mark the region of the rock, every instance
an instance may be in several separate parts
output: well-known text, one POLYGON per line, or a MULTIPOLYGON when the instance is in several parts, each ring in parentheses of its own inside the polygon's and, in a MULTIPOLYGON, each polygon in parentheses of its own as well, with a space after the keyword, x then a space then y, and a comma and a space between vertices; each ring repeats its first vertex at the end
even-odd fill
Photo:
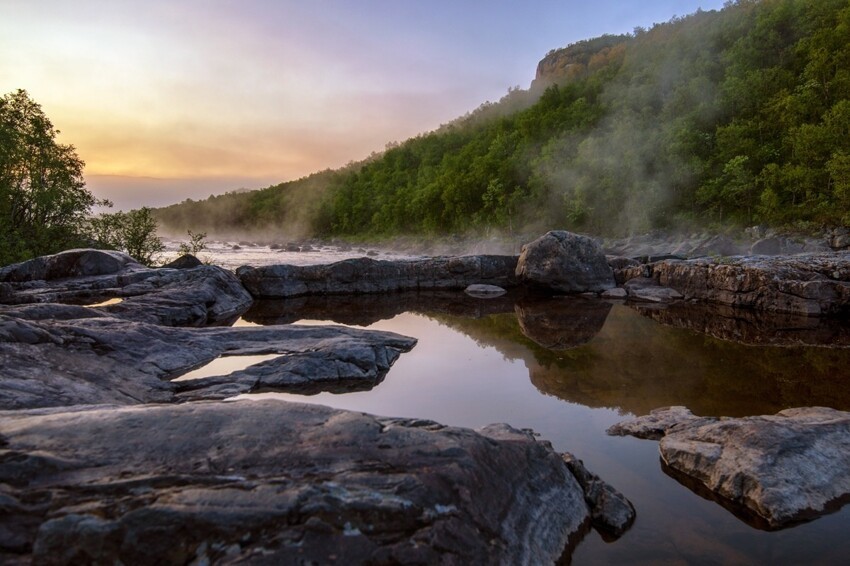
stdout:
POLYGON ((8 308, 0 317, 0 364, 4 369, 0 387, 0 409, 18 409, 107 403, 123 405, 158 402, 175 402, 190 399, 219 399, 263 389, 304 393, 369 389, 381 381, 400 354, 410 350, 417 341, 392 333, 338 327, 302 326, 265 327, 173 328, 118 319, 84 307, 53 305, 58 320, 26 320, 32 306, 8 308), (233 356, 279 354, 276 358, 228 374, 188 381, 168 382, 223 355, 233 356), (68 315, 85 316, 90 311, 91 317, 74 319, 68 315))
POLYGON ((682 299, 682 294, 675 290, 668 287, 660 286, 654 279, 643 277, 637 277, 626 282, 623 288, 630 299, 651 302, 669 302, 682 299))
POLYGON ((633 524, 636 514, 634 507, 626 497, 614 488, 586 469, 582 461, 569 453, 563 453, 562 457, 568 468, 578 481, 583 490, 586 502, 590 508, 592 525, 601 533, 611 540, 618 538, 633 524))
POLYGON ((515 310, 520 329, 525 336, 547 349, 564 350, 577 347, 587 343, 597 335, 604 325, 612 305, 604 301, 579 297, 566 297, 556 301, 523 300, 517 303, 515 310))
POLYGON ((688 300, 699 300, 731 306, 759 309, 774 312, 809 316, 840 315, 850 310, 850 252, 803 254, 791 256, 742 256, 716 259, 704 258, 680 261, 667 260, 639 267, 627 267, 617 272, 617 279, 626 281, 639 277, 650 277, 662 285, 676 290, 688 300))
POLYGON ((611 299, 625 299, 628 294, 625 288, 619 287, 614 287, 616 288, 609 289, 600 294, 600 298, 611 299))
POLYGON ((516 276, 521 282, 538 288, 561 293, 601 292, 615 286, 613 274, 600 245, 589 237, 562 231, 551 231, 523 247, 516 268, 516 276))
POLYGON ((360 294, 410 290, 451 289, 464 289, 472 284, 486 284, 508 287, 517 285, 514 274, 517 258, 513 256, 480 255, 481 256, 437 257, 420 260, 374 260, 370 258, 356 258, 325 265, 296 266, 292 265, 278 265, 258 267, 243 266, 237 269, 237 275, 247 290, 256 298, 282 298, 318 294, 360 294))
POLYGON ((504 295, 507 292, 504 288, 493 285, 478 284, 474 284, 467 287, 464 291, 467 294, 474 297, 483 298, 492 298, 504 295))
POLYGON ((830 237, 829 244, 830 247, 835 250, 845 250, 850 248, 850 233, 847 229, 843 229, 843 231, 839 232, 837 231, 830 237))
POLYGON ((0 420, 4 457, 0 466, 4 512, 0 519, 4 548, 26 562, 60 564, 83 563, 170 564, 238 562, 293 563, 549 564, 561 558, 570 539, 580 538, 590 517, 583 491, 560 457, 548 445, 505 425, 492 425, 479 431, 441 426, 431 421, 383 418, 317 406, 267 400, 79 410, 2 413, 0 420))
POLYGON ((758 519, 756 525, 771 529, 781 528, 802 520, 812 519, 833 509, 834 504, 850 496, 850 413, 822 407, 807 407, 783 410, 775 415, 734 418, 697 418, 682 406, 654 411, 650 416, 617 425, 608 431, 613 434, 636 434, 650 437, 661 435, 659 447, 664 464, 678 478, 683 477, 707 489, 732 510, 744 516, 753 515, 758 519))
POLYGON ((102 311, 126 320, 173 326, 201 326, 231 322, 250 306, 252 299, 233 274, 219 267, 203 265, 187 269, 153 269, 142 266, 123 253, 94 250, 76 250, 52 256, 47 256, 4 268, 0 275, 9 281, 7 291, 0 299, 0 303, 11 304, 55 303, 93 304, 112 298, 122 298, 121 303, 98 307, 102 311))
POLYGON ((190 269, 204 264, 196 256, 189 254, 184 254, 171 262, 163 266, 163 268, 184 269, 190 269))
POLYGON ((114 274, 129 267, 143 267, 129 256, 120 252, 90 249, 75 249, 48 256, 42 256, 20 263, 7 266, 0 269, 0 282, 15 283, 38 281, 49 281, 66 278, 114 274))
POLYGON ((608 435, 619 436, 632 436, 643 439, 660 440, 672 429, 677 426, 682 426, 697 423, 698 425, 716 422, 717 418, 707 417, 696 417, 687 407, 679 406, 671 406, 652 410, 648 415, 620 422, 610 427, 607 431, 608 435))

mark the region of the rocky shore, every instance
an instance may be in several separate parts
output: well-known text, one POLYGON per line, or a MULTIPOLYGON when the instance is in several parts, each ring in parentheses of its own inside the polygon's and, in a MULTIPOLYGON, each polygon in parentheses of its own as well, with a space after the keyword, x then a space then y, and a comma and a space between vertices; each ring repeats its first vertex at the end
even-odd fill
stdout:
MULTIPOLYGON (((448 257, 391 261, 365 258, 318 266, 241 267, 236 273, 186 259, 162 269, 148 269, 121 253, 79 249, 0 269, 0 503, 0 560, 9 563, 153 562, 170 564, 251 562, 550 563, 566 558, 590 526, 615 538, 630 526, 636 514, 628 500, 586 469, 575 456, 559 454, 529 432, 498 424, 474 431, 417 420, 388 418, 278 401, 227 400, 240 395, 272 390, 306 394, 368 390, 385 379, 394 362, 417 344, 415 339, 392 333, 333 326, 290 325, 304 316, 360 325, 418 308, 476 316, 513 311, 522 334, 547 351, 568 350, 589 342, 603 327, 613 300, 625 300, 644 315, 668 324, 750 344, 847 343, 846 326, 834 323, 850 309, 850 252, 700 258, 608 256, 594 239, 565 232, 551 232, 525 245, 520 255, 448 257), (218 359, 262 355, 259 361, 197 379, 181 377, 218 359), (229 326, 242 315, 264 327, 229 326), (573 294, 559 303, 540 299, 573 294)), ((732 419, 694 417, 684 409, 659 411, 609 432, 659 438, 665 471, 763 528, 780 528, 833 509, 850 494, 845 461, 849 416, 833 409, 797 408, 773 416, 732 419), (807 463, 829 461, 830 467, 807 474, 807 463)))
MULTIPOLYGON (((253 562, 552 563, 566 556, 591 525, 613 537, 622 533, 634 520, 634 510, 623 496, 589 472, 572 456, 564 457, 529 433, 498 424, 476 431, 447 427, 433 422, 388 418, 278 401, 222 401, 239 394, 263 391, 317 392, 368 389, 383 380, 396 358, 416 345, 414 339, 391 333, 330 326, 227 327, 254 302, 235 275, 213 266, 149 269, 116 252, 75 250, 0 269, 0 494, 4 511, 0 524, 0 558, 3 562, 72 564, 111 561, 164 564, 253 562), (268 359, 224 375, 185 380, 176 378, 222 356, 266 355, 268 359)), ((512 258, 437 261, 460 282, 511 284, 500 276, 512 258)))

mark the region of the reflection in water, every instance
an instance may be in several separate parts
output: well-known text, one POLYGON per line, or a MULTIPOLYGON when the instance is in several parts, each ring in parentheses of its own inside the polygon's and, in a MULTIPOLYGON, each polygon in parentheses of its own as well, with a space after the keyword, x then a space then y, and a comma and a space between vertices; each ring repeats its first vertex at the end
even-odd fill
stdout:
POLYGON ((554 350, 564 350, 581 346, 595 337, 603 327, 611 307, 610 303, 593 299, 564 297, 559 299, 541 300, 525 300, 518 303, 515 308, 516 318, 522 333, 543 348, 554 350))
POLYGON ((190 381, 213 376, 224 376, 234 372, 243 370, 255 364, 280 357, 282 354, 266 354, 258 355, 221 356, 200 367, 186 373, 172 380, 174 382, 190 381))
MULTIPOLYGON (((478 427, 498 421, 535 429, 558 450, 575 452, 596 473, 623 492, 635 504, 638 514, 636 525, 617 542, 609 544, 591 532, 577 548, 573 564, 620 563, 839 563, 850 554, 850 513, 847 509, 788 530, 769 533, 747 526, 722 507, 691 492, 660 469, 657 442, 607 436, 604 431, 627 413, 642 414, 663 405, 686 405, 697 414, 739 416, 774 413, 787 407, 818 405, 850 411, 850 349, 815 346, 750 346, 692 330, 724 327, 703 312, 703 322, 667 326, 625 305, 567 298, 544 301, 516 297, 489 301, 451 294, 407 294, 259 303, 246 316, 251 322, 296 321, 304 317, 343 322, 357 320, 370 327, 418 337, 420 343, 397 361, 384 382, 372 391, 338 396, 323 394, 309 398, 279 395, 291 400, 313 402, 384 415, 427 418, 452 425, 478 427)), ((758 337, 758 329, 773 333, 776 327, 733 312, 730 319, 747 321, 747 332, 734 331, 753 343, 768 343, 758 337)))

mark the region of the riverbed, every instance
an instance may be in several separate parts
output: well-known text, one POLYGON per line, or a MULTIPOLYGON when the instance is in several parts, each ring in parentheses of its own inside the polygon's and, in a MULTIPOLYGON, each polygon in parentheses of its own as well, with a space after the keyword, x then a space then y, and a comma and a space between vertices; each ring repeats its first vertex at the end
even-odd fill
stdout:
MULTIPOLYGON (((388 416, 425 418, 446 424, 476 428, 499 421, 534 430, 558 450, 574 452, 594 472, 623 492, 635 505, 638 520, 620 540, 608 541, 591 531, 573 552, 573 564, 687 563, 692 564, 842 564, 850 554, 850 507, 773 533, 679 483, 662 470, 657 442, 605 434, 610 425, 661 406, 685 405, 698 415, 735 416, 770 414, 786 408, 815 405, 850 411, 850 329, 844 322, 755 316, 751 313, 697 308, 670 309, 595 299, 565 298, 544 300, 510 297, 494 300, 472 300, 461 295, 404 293, 379 296, 307 298, 259 302, 235 324, 341 324, 395 332, 418 338, 418 346, 398 360, 383 382, 370 391, 305 396, 265 393, 242 396, 253 399, 271 396, 388 416)), ((283 252, 255 247, 244 254, 223 247, 214 260, 232 268, 241 263, 321 263, 358 255, 357 250, 334 253, 283 252)), ((257 360, 230 359, 231 368, 210 366, 208 374, 222 374, 257 360)))

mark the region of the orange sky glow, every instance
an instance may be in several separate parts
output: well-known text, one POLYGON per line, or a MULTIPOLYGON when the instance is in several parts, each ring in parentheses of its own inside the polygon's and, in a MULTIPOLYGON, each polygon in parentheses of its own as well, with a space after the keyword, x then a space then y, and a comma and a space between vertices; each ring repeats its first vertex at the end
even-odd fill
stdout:
POLYGON ((85 163, 88 186, 97 196, 111 198, 118 208, 161 205, 244 187, 258 188, 363 158, 387 145, 435 128, 489 100, 498 100, 512 85, 529 86, 538 60, 550 49, 607 32, 621 33, 703 8, 720 8, 721 0, 662 0, 654 3, 602 0, 589 7, 587 2, 545 0, 525 2, 471 0, 467 2, 397 0, 349 1, 202 0, 129 2, 106 0, 4 0, 0 6, 0 94, 26 88, 61 132, 60 142, 73 144, 85 163))

